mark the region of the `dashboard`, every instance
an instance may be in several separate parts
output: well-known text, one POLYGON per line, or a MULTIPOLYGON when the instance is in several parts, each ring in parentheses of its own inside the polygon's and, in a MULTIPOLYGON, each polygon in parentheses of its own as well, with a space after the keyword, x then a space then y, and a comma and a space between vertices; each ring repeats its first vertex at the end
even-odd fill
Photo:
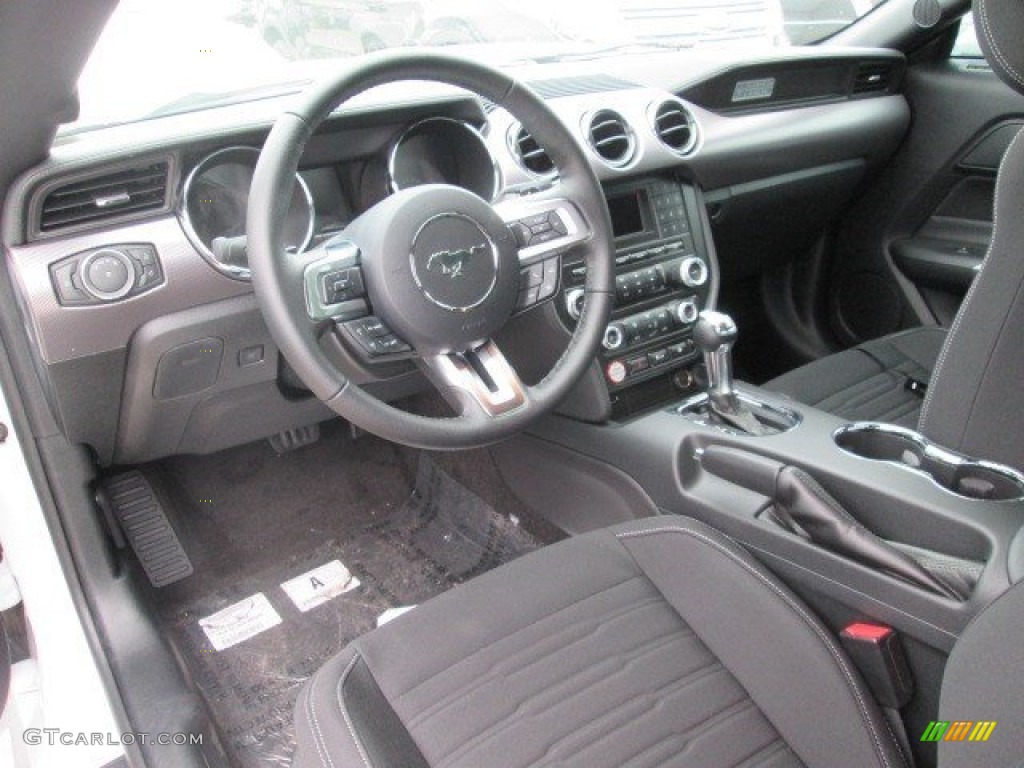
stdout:
MULTIPOLYGON (((253 298, 246 257, 245 220, 248 190, 260 148, 282 103, 268 100, 96 131, 59 140, 47 162, 22 176, 4 206, 3 239, 48 395, 70 438, 91 446, 102 464, 144 461, 175 453, 212 451, 327 418, 331 413, 301 388, 271 340, 253 298)), ((898 90, 904 64, 900 55, 880 50, 835 54, 797 52, 757 62, 695 64, 686 54, 660 55, 631 70, 614 61, 569 67, 535 68, 521 74, 575 133, 603 182, 616 237, 616 307, 591 376, 572 405, 573 415, 591 420, 626 419, 691 387, 696 356, 690 333, 699 310, 714 306, 722 280, 740 279, 790 255, 784 244, 809 233, 894 151, 908 125, 909 110, 898 90), (783 228, 766 224, 764 213, 782 204, 794 209, 783 228), (689 64, 689 77, 674 74, 689 64)), ((372 92, 331 116, 304 149, 286 217, 286 250, 296 254, 342 231, 354 218, 397 190, 428 183, 452 184, 470 190, 499 208, 557 184, 557 168, 510 113, 454 88, 398 85, 372 92)), ((569 244, 558 261, 532 263, 531 246, 559 244, 567 222, 526 217, 512 224, 523 267, 518 313, 503 344, 527 380, 539 378, 560 353, 579 315, 583 267, 569 244)), ((341 332, 324 343, 353 380, 388 400, 415 393, 427 386, 407 356, 363 341, 374 333, 373 316, 339 320, 341 332)), ((358 279, 336 284, 338 302, 360 299, 358 279)))

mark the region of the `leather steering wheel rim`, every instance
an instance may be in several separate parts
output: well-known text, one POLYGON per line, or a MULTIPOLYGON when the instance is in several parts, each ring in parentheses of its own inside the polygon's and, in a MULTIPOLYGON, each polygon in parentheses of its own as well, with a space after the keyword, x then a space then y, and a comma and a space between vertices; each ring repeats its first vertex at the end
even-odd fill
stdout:
MULTIPOLYGON (((368 56, 359 65, 311 86, 275 123, 260 154, 251 187, 247 213, 248 254, 254 290, 272 337, 300 379, 334 412, 358 426, 385 439, 418 448, 446 450, 483 446, 513 435, 556 406, 592 364, 601 342, 614 297, 614 254, 612 229, 601 185, 580 144, 540 97, 506 74, 484 65, 452 56, 427 53, 387 52, 368 56), (586 268, 583 310, 565 352, 541 381, 524 389, 524 402, 508 411, 485 414, 468 406, 451 418, 422 416, 400 410, 372 396, 347 378, 320 345, 325 326, 310 321, 305 293, 302 289, 304 261, 284 252, 283 226, 301 154, 316 129, 338 106, 371 87, 404 80, 437 82, 462 87, 506 109, 544 146, 558 170, 558 181, 552 190, 529 196, 537 204, 555 198, 568 201, 578 210, 585 232, 572 249, 582 255, 586 268)), ((350 227, 357 232, 360 216, 350 227)), ((363 216, 388 203, 386 199, 363 216)))

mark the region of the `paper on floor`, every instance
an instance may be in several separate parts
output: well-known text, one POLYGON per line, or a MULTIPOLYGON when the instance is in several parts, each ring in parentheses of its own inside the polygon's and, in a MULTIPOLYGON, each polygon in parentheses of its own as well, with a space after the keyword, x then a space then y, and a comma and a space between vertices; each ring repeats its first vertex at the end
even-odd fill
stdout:
POLYGON ((337 559, 280 584, 282 588, 300 611, 306 612, 340 595, 353 590, 360 586, 360 581, 337 559))

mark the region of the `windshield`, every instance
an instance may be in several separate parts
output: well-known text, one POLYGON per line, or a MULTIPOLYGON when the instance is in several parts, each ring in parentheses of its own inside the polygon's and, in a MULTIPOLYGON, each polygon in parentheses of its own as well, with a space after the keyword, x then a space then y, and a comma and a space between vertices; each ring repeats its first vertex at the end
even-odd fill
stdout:
POLYGON ((439 47, 496 65, 527 61, 545 62, 608 54, 634 55, 666 49, 727 48, 755 52, 765 47, 813 44, 845 27, 885 0, 485 0, 174 0, 121 0, 100 38, 78 84, 82 111, 77 122, 63 129, 67 132, 287 93, 325 72, 334 60, 355 57, 384 48, 439 47))

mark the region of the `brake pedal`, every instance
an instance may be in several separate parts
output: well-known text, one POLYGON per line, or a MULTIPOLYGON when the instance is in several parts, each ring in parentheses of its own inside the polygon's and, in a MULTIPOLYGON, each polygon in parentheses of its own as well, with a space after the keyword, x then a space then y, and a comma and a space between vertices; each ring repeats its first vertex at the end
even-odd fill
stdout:
POLYGON ((313 424, 283 431, 268 438, 270 444, 276 453, 280 455, 318 442, 320 435, 320 423, 313 424))
POLYGON ((163 587, 183 579, 195 572, 193 566, 150 483, 140 471, 132 471, 107 479, 104 485, 110 508, 153 586, 163 587))

